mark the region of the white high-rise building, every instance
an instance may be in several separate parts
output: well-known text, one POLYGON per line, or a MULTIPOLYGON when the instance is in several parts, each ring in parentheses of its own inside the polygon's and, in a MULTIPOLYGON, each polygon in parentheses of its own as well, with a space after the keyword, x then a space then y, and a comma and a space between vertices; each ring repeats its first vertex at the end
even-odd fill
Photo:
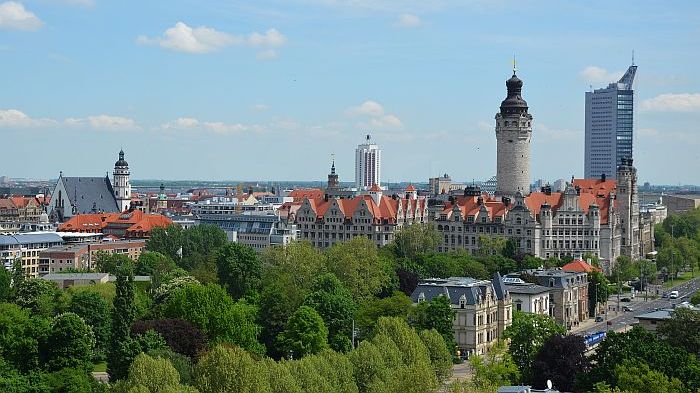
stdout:
POLYGON ((355 169, 355 186, 358 191, 365 191, 369 189, 375 184, 380 185, 381 161, 381 151, 377 144, 371 143, 371 137, 368 133, 366 137, 366 143, 358 145, 356 150, 355 169))
POLYGON ((131 193, 130 174, 128 164, 124 159, 124 151, 119 151, 119 159, 115 164, 113 175, 113 187, 117 204, 121 213, 130 207, 131 201, 131 193))

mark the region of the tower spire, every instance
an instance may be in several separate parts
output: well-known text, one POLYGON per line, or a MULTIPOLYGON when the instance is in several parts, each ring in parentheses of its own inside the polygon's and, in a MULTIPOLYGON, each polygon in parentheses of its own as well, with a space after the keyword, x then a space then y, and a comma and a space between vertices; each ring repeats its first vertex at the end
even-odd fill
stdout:
POLYGON ((634 66, 635 64, 635 58, 634 49, 632 49, 632 64, 630 65, 634 66))
POLYGON ((516 61, 516 56, 514 52, 513 57, 512 65, 513 67, 513 75, 516 75, 517 70, 516 61))

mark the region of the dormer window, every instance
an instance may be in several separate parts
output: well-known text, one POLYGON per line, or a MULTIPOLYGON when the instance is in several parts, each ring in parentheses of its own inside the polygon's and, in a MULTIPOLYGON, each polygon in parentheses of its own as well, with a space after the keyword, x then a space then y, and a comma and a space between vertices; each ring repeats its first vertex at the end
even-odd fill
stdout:
POLYGON ((461 309, 464 309, 466 305, 466 296, 464 295, 462 295, 459 300, 459 304, 461 309))
POLYGON ((425 294, 422 292, 421 292, 418 297, 418 303, 424 302, 425 300, 425 294))

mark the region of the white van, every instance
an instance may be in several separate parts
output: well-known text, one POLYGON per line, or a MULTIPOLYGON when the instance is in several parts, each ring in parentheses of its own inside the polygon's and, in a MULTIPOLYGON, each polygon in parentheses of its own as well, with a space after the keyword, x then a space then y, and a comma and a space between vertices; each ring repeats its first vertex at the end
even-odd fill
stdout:
POLYGON ((679 296, 679 292, 677 291, 671 291, 669 294, 669 298, 672 299, 677 299, 679 296))

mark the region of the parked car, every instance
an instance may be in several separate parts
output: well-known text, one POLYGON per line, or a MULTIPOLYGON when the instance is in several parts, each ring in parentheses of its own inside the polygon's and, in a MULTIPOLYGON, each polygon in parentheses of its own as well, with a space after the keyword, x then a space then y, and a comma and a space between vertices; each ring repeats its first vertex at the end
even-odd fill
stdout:
POLYGON ((671 291, 669 294, 669 298, 672 299, 677 299, 679 296, 679 292, 677 291, 671 291))
POLYGON ((623 309, 622 310, 625 312, 633 312, 634 310, 632 308, 625 306, 621 308, 623 309))
POLYGON ((662 295, 662 298, 668 298, 669 296, 668 292, 664 292, 662 295))
POLYGON ((621 300, 619 301, 624 302, 631 302, 631 299, 626 297, 625 298, 621 298, 621 300))
POLYGON ((604 320, 603 316, 599 316, 601 315, 595 317, 595 322, 602 322, 604 320))

